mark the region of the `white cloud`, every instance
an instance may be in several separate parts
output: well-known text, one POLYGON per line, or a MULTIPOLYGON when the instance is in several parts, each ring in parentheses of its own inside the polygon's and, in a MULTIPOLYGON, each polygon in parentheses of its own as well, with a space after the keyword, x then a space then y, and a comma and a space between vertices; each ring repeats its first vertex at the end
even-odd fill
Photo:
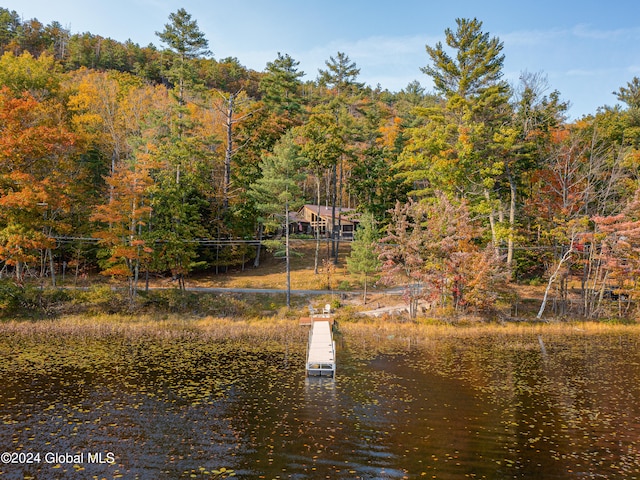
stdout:
POLYGON ((640 28, 630 28, 607 30, 594 28, 589 25, 583 24, 575 26, 571 31, 573 35, 579 38, 584 38, 596 40, 605 40, 610 41, 630 39, 636 39, 640 38, 640 28))
POLYGON ((611 76, 616 73, 619 69, 570 69, 565 72, 565 76, 576 77, 591 77, 589 78, 598 77, 604 77, 611 76))
POLYGON ((532 47, 538 47, 558 41, 560 39, 568 37, 570 32, 562 29, 551 29, 549 30, 519 30, 497 35, 507 48, 532 47))

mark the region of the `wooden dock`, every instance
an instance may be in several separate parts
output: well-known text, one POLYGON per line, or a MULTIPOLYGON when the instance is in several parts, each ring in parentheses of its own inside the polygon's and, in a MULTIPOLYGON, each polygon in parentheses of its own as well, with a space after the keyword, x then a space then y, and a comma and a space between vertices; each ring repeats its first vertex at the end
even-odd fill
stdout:
POLYGON ((336 367, 335 352, 335 343, 333 339, 332 329, 333 319, 328 317, 320 316, 316 317, 312 316, 307 351, 307 356, 306 369, 307 375, 331 376, 335 376, 336 367))

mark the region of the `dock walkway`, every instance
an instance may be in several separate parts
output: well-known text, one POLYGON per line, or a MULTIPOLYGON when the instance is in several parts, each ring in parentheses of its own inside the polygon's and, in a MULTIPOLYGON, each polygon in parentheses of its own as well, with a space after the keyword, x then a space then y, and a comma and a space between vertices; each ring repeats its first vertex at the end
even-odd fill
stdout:
POLYGON ((307 356, 306 369, 307 375, 320 375, 335 376, 336 367, 335 354, 335 344, 332 333, 332 319, 322 316, 311 317, 311 326, 307 351, 307 356))

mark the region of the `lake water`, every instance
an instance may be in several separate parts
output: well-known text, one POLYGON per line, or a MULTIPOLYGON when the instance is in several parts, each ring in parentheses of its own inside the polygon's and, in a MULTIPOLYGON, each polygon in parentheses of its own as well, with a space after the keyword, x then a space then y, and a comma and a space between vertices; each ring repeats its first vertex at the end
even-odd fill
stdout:
POLYGON ((319 479, 485 478, 490 479, 640 478, 640 357, 637 334, 546 337, 543 346, 535 335, 451 341, 368 355, 352 346, 347 335, 339 339, 338 373, 335 379, 304 377, 304 345, 266 348, 210 345, 199 341, 167 347, 167 342, 146 341, 135 345, 121 341, 91 342, 85 349, 52 344, 50 355, 40 342, 4 338, 0 350, 7 363, 0 376, 0 451, 12 453, 0 465, 0 479, 173 478, 214 478, 213 470, 232 469, 238 478, 319 479), (59 359, 83 355, 70 366, 59 359), (121 350, 116 361, 108 349, 121 350))

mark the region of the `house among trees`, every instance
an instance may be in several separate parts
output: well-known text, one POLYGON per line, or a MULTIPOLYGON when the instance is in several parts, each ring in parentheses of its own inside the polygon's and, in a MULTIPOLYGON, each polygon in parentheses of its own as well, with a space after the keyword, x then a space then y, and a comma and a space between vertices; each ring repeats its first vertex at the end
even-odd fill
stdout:
MULTIPOLYGON (((321 236, 331 237, 332 213, 332 207, 305 204, 297 213, 291 216, 292 230, 295 233, 315 235, 318 228, 321 236)), ((336 228, 340 233, 340 238, 345 239, 353 239, 353 236, 359 222, 358 217, 359 215, 354 208, 341 208, 335 207, 335 224, 336 228)))

